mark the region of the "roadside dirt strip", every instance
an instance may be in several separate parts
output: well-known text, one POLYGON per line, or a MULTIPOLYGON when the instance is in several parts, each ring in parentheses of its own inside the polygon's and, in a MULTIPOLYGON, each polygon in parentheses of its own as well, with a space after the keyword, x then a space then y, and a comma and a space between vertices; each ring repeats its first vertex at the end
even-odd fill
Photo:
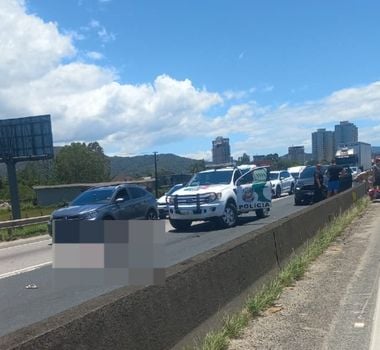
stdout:
POLYGON ((375 313, 379 282, 380 270, 380 203, 372 203, 366 213, 354 221, 350 227, 313 263, 304 277, 293 286, 286 289, 275 305, 266 311, 259 317, 251 321, 240 338, 230 342, 229 350, 264 349, 303 349, 353 349, 369 349, 371 340, 371 329, 376 329, 372 322, 375 313))

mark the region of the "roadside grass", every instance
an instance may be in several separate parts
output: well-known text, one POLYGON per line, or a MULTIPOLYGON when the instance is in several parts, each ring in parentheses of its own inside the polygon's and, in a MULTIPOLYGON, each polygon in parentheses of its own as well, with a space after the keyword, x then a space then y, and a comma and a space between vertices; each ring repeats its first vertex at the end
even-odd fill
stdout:
POLYGON ((0 241, 9 241, 18 239, 22 238, 26 238, 40 235, 47 234, 48 230, 47 224, 33 224, 35 225, 31 225, 9 229, 1 229, 0 232, 0 241))
MULTIPOLYGON (((47 234, 48 231, 46 223, 42 224, 34 224, 21 227, 2 229, 0 229, 0 241, 9 241, 18 239, 22 238, 26 238, 40 235, 47 234)), ((21 204, 21 218, 29 218, 41 216, 50 215, 57 207, 44 207, 34 206, 32 203, 26 202, 21 204)), ((12 220, 12 213, 10 209, 0 209, 0 221, 5 221, 12 220)))
MULTIPOLYGON (((21 205, 21 218, 28 218, 42 216, 46 215, 50 215, 57 207, 43 207, 28 205, 21 205)), ((0 209, 0 221, 3 221, 12 220, 12 211, 9 209, 0 209)))
POLYGON ((369 199, 366 197, 357 201, 353 207, 334 219, 330 224, 321 230, 300 255, 297 255, 283 268, 275 279, 268 283, 257 293, 246 300, 246 304, 242 311, 231 315, 224 315, 222 329, 208 333, 202 340, 197 339, 195 347, 186 347, 187 350, 223 350, 227 349, 231 339, 238 338, 251 319, 257 316, 266 309, 274 305, 282 292, 285 288, 292 285, 303 276, 306 270, 313 261, 326 250, 326 249, 344 230, 352 221, 363 213, 369 204, 369 199))

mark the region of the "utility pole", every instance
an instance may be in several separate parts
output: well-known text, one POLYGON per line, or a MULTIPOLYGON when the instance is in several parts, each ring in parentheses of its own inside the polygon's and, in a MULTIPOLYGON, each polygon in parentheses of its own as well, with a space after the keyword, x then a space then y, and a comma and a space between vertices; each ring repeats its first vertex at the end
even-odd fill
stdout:
POLYGON ((154 160, 155 176, 155 195, 157 199, 158 197, 158 183, 157 166, 157 152, 153 152, 154 154, 154 160))

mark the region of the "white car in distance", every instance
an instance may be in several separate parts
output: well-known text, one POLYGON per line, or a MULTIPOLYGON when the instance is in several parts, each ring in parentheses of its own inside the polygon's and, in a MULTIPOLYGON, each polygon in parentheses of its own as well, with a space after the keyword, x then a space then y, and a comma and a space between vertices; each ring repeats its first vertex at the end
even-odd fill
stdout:
POLYGON ((297 181, 301 172, 307 167, 305 166, 295 166, 287 169, 291 176, 293 176, 294 180, 297 181))
POLYGON ((171 195, 172 194, 176 191, 180 189, 185 186, 182 184, 177 184, 172 187, 171 187, 169 191, 164 194, 164 195, 157 199, 157 208, 159 212, 159 217, 160 219, 164 219, 167 217, 168 213, 168 205, 166 200, 167 196, 171 195))
POLYGON ((282 170, 278 171, 271 171, 269 175, 272 186, 272 193, 274 197, 279 198, 283 193, 293 194, 294 192, 295 185, 295 181, 292 175, 286 170, 282 170))

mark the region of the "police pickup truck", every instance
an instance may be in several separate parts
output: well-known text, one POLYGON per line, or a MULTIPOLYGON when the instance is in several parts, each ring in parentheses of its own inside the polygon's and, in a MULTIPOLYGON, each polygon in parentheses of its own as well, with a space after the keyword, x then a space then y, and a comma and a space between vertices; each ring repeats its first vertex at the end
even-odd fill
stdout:
POLYGON ((214 221, 220 226, 224 228, 232 227, 236 225, 239 214, 255 211, 257 216, 261 218, 268 216, 272 203, 272 199, 271 184, 269 180, 269 167, 257 167, 253 165, 243 165, 241 166, 229 166, 202 171, 195 174, 186 186, 167 197, 167 201, 169 210, 169 219, 172 226, 176 229, 181 230, 185 230, 190 227, 193 221, 214 221))

